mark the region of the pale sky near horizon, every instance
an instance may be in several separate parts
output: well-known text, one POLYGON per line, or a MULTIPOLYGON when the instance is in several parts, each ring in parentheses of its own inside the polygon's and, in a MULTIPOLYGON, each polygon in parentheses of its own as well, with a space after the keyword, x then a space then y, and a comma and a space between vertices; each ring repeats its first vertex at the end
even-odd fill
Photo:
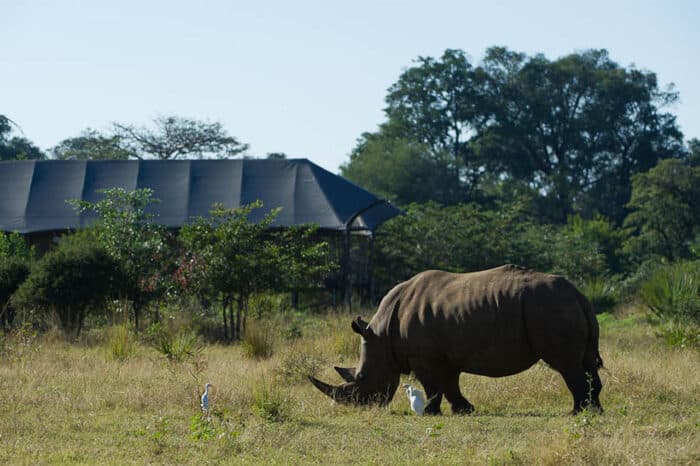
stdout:
POLYGON ((478 64, 488 46, 501 45, 528 54, 543 53, 550 59, 588 48, 606 48, 617 63, 656 72, 662 87, 674 82, 681 101, 671 109, 687 139, 700 136, 700 3, 692 0, 650 1, 615 0, 565 1, 418 1, 358 0, 350 2, 320 1, 171 1, 160 0, 80 1, 0 0, 0 112, 21 125, 23 135, 45 150, 89 127, 107 131, 113 121, 146 126, 156 116, 171 115, 221 122, 230 134, 251 145, 248 154, 261 157, 270 152, 284 152, 291 157, 304 157, 336 173, 364 131, 374 131, 383 118, 385 91, 418 56, 440 56, 446 48, 462 49, 478 64))

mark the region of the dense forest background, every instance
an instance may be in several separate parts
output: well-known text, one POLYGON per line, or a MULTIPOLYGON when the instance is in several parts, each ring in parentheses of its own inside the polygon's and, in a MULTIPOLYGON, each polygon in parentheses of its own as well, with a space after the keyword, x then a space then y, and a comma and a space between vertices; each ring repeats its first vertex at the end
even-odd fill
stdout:
MULTIPOLYGON (((340 170, 341 175, 403 208, 405 214, 386 223, 376 234, 370 251, 376 297, 398 282, 424 269, 437 268, 455 271, 473 271, 509 262, 565 275, 583 289, 600 312, 641 297, 656 314, 674 322, 700 322, 700 209, 700 140, 684 137, 671 110, 680 97, 672 86, 661 87, 654 72, 618 65, 605 50, 585 50, 552 60, 540 54, 531 56, 500 47, 491 47, 479 63, 473 63, 462 50, 448 49, 439 57, 419 57, 386 92, 385 119, 375 131, 362 134, 340 170)), ((116 122, 108 133, 91 129, 61 142, 45 154, 23 135, 17 123, 0 114, 0 160, 27 159, 94 159, 228 157, 244 154, 248 146, 228 134, 221 125, 169 116, 157 118, 149 128, 116 122)), ((253 293, 272 288, 263 283, 249 284, 239 283, 208 291, 207 299, 222 302, 225 336, 237 333, 231 308, 236 302, 242 310, 253 293)), ((202 251, 200 259, 220 246, 235 258, 235 247, 255 249, 249 243, 234 243, 234 233, 218 232, 210 223, 198 231, 190 229, 177 241, 157 241, 160 248, 175 243, 192 246, 203 242, 195 235, 207 232, 212 251, 202 251)), ((26 268, 1 296, 8 304, 26 268)), ((183 269, 181 264, 155 267, 161 275, 183 269)), ((183 257, 183 253, 167 255, 160 249, 148 258, 183 257)), ((281 288, 288 289, 305 278, 299 274, 281 288)), ((319 269, 331 274, 334 267, 316 268, 314 282, 320 283, 319 269)), ((106 236, 94 235, 101 244, 110 252, 106 236)), ((10 257, 11 240, 5 237, 5 257, 10 257)), ((696 330, 683 333, 683 338, 699 338, 696 330)), ((288 239, 281 251, 288 249, 298 240, 288 239)), ((200 277, 212 272, 211 268, 198 271, 200 277)), ((230 219, 240 214, 218 213, 230 219)), ((267 157, 284 158, 285 154, 275 153, 267 157)), ((18 296, 37 296, 26 290, 18 296)), ((110 257, 120 260, 115 248, 110 257)))
POLYGON ((651 266, 698 258, 698 167, 700 140, 685 141, 671 109, 680 97, 673 87, 661 88, 654 72, 619 66, 605 50, 589 50, 550 60, 542 55, 529 56, 500 47, 489 48, 480 63, 473 64, 462 50, 447 49, 441 57, 420 57, 399 76, 386 95, 385 120, 375 132, 362 134, 340 174, 404 207, 407 215, 387 223, 379 237, 379 259, 375 262, 390 269, 383 274, 406 276, 425 268, 475 270, 507 262, 562 273, 581 285, 621 287, 637 274, 648 274, 651 266))

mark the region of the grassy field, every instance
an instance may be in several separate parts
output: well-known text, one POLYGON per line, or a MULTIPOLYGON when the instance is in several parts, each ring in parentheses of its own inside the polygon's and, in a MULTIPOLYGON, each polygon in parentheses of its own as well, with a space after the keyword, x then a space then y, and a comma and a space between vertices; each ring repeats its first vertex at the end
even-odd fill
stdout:
MULTIPOLYGON (((606 315, 601 321, 601 353, 608 369, 602 371, 604 388, 601 399, 607 413, 568 416, 572 401, 560 376, 540 363, 518 376, 497 379, 462 375, 461 389, 477 408, 471 416, 452 416, 445 401, 442 417, 418 417, 411 414, 406 397, 400 391, 388 408, 352 408, 333 404, 304 379, 307 372, 333 383, 340 381, 331 364, 354 365, 357 339, 349 328, 350 317, 337 315, 307 320, 299 326, 302 336, 295 339, 278 339, 273 355, 264 361, 250 358, 242 344, 230 347, 210 345, 181 362, 171 362, 151 347, 137 344, 121 360, 114 357, 116 334, 102 331, 86 335, 80 343, 69 344, 52 334, 37 337, 26 331, 10 337, 4 336, 0 348, 0 462, 14 464, 238 463, 489 464, 700 464, 700 356, 695 349, 667 349, 640 313, 621 319, 606 315), (209 420, 200 416, 199 395, 205 382, 214 383, 213 410, 209 420)), ((277 327, 273 333, 300 333, 277 327)))

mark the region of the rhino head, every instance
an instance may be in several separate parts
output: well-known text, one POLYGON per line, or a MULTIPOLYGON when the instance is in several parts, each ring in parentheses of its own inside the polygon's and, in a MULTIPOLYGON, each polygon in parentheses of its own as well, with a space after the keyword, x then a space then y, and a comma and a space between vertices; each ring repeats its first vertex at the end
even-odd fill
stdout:
POLYGON ((390 402, 399 384, 399 372, 392 368, 387 350, 388 344, 385 337, 378 335, 358 316, 351 324, 353 330, 362 337, 360 361, 356 368, 335 367, 335 369, 346 382, 337 386, 329 385, 309 375, 309 380, 322 392, 337 402, 358 405, 375 403, 383 405, 390 402))

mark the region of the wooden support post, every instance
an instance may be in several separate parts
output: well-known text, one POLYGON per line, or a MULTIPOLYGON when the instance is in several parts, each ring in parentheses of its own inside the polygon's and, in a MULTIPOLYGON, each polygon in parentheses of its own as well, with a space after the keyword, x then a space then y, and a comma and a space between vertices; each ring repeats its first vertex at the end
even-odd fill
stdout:
POLYGON ((342 272, 344 291, 344 302, 346 311, 350 311, 351 309, 352 288, 351 275, 351 259, 350 255, 351 243, 351 237, 349 228, 346 228, 344 232, 343 253, 343 268, 342 272))

